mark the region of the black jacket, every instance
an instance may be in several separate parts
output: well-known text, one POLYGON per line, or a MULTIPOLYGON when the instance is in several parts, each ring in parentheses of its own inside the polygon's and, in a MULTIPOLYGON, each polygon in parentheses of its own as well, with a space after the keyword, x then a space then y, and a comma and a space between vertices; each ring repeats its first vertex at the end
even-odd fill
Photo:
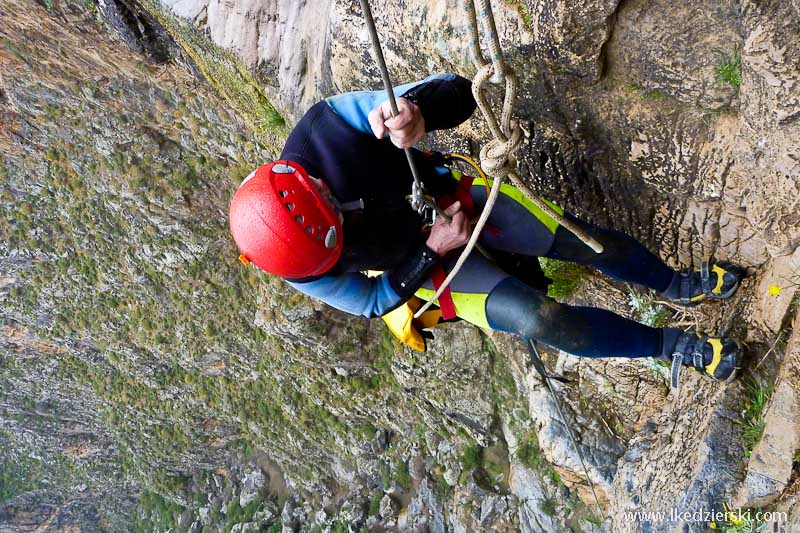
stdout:
MULTIPOLYGON (((364 200, 364 209, 346 214, 343 229, 343 250, 341 258, 331 270, 319 277, 291 280, 296 287, 314 296, 321 297, 336 307, 342 307, 313 292, 312 284, 320 278, 367 270, 382 270, 391 288, 403 301, 415 292, 424 281, 438 258, 425 244, 425 236, 421 233, 422 219, 410 206, 406 198, 410 193, 413 179, 404 151, 394 146, 388 138, 378 139, 365 127, 365 115, 374 102, 381 102, 380 92, 371 93, 363 92, 343 95, 315 104, 302 118, 288 137, 280 158, 299 162, 312 176, 324 180, 341 203, 364 200)), ((431 78, 416 84, 400 94, 418 105, 425 120, 426 131, 457 126, 471 115, 476 105, 471 93, 470 81, 455 75, 431 78)), ((427 192, 436 196, 451 193, 457 183, 453 178, 437 169, 433 161, 416 149, 411 149, 427 192)))

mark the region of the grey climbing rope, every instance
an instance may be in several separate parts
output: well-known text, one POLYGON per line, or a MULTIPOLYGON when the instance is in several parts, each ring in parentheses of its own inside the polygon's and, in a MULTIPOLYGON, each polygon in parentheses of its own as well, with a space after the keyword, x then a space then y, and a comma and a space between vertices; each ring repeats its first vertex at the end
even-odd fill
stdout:
POLYGON ((561 402, 551 384, 551 379, 558 379, 554 376, 549 375, 540 356, 534 340, 526 338, 533 366, 537 371, 548 389, 555 405, 562 423, 566 429, 572 444, 577 454, 599 512, 603 517, 603 511, 596 492, 594 484, 591 478, 582 453, 580 449, 571 426, 567 421, 562 410, 561 402))
MULTIPOLYGON (((360 0, 362 10, 370 36, 373 52, 380 71, 383 83, 390 105, 393 118, 399 114, 391 80, 389 75, 368 0, 360 0)), ((411 205, 414 210, 424 216, 425 212, 430 209, 433 213, 433 217, 440 216, 449 222, 449 219, 434 201, 426 196, 422 182, 410 148, 405 148, 404 151, 410 167, 414 181, 412 186, 411 205)))
MULTIPOLYGON (((432 198, 426 194, 421 180, 410 148, 404 149, 414 179, 410 201, 412 208, 425 218, 428 211, 432 213, 432 223, 438 216, 449 223, 451 219, 432 198)), ((397 106, 392 84, 385 61, 374 21, 368 0, 360 0, 362 9, 369 32, 374 55, 379 68, 384 86, 393 116, 399 113, 397 106)), ((488 259, 492 260, 491 254, 479 244, 473 243, 474 247, 488 259)))
MULTIPOLYGON (((417 319, 438 299, 458 273, 477 242, 496 201, 504 178, 508 176, 517 188, 546 214, 573 233, 597 253, 602 252, 603 246, 556 212, 546 203, 533 194, 514 171, 514 154, 522 144, 521 128, 510 120, 516 93, 516 75, 505 63, 499 41, 489 0, 467 0, 463 0, 468 14, 472 59, 478 70, 473 82, 473 94, 494 138, 481 149, 481 159, 486 172, 493 175, 495 179, 483 210, 467 243, 458 260, 434 295, 414 314, 417 319), (483 86, 490 77, 494 80, 506 82, 502 116, 499 123, 483 93, 483 86), (486 61, 481 52, 474 5, 476 1, 480 4, 481 23, 488 38, 492 62, 486 61)), ((399 113, 368 0, 359 0, 370 36, 373 50, 394 117, 399 113)), ((436 215, 449 219, 432 199, 426 196, 411 150, 406 147, 405 152, 414 180, 411 198, 412 208, 423 214, 430 209, 436 215)))

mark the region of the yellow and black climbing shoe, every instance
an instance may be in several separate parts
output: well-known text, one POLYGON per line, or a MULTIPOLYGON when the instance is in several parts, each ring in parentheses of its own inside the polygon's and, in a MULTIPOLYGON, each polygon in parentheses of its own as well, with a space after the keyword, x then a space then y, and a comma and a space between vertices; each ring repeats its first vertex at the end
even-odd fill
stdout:
POLYGON ((673 389, 678 389, 680 371, 683 366, 692 367, 709 377, 717 381, 726 382, 733 380, 741 363, 741 349, 737 341, 728 337, 711 337, 692 333, 680 334, 672 355, 671 385, 673 389))
POLYGON ((684 271, 676 273, 676 277, 663 294, 679 305, 688 306, 694 306, 707 299, 727 299, 733 296, 739 287, 744 270, 739 267, 725 263, 717 263, 711 264, 704 260, 699 270, 684 271))

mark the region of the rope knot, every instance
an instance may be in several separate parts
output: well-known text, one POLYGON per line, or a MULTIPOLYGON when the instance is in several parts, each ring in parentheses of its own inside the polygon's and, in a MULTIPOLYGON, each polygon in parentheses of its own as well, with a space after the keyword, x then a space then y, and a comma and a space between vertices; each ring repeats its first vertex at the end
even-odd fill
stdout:
POLYGON ((516 169, 516 159, 515 154, 521 146, 523 141, 522 131, 518 124, 513 124, 513 127, 510 138, 494 139, 486 143, 481 149, 480 153, 481 165, 487 174, 497 177, 504 177, 516 169))
POLYGON ((505 81, 505 92, 501 117, 499 121, 489 105, 483 92, 483 87, 495 72, 495 65, 491 63, 485 63, 477 72, 473 81, 473 94, 494 138, 482 147, 480 155, 482 166, 487 173, 497 177, 504 177, 516 169, 514 154, 520 147, 522 143, 522 129, 511 121, 511 116, 516 95, 516 78, 512 69, 504 64, 500 78, 505 81))

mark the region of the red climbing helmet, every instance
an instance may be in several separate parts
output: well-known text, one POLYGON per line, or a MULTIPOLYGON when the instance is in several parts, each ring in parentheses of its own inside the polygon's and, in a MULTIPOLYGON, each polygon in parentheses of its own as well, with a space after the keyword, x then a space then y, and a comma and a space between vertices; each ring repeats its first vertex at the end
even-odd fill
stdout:
POLYGON ((242 254, 240 258, 245 264, 252 262, 260 268, 270 273, 287 278, 299 278, 322 274, 332 267, 340 257, 342 249, 342 227, 337 213, 331 203, 325 200, 304 168, 296 162, 282 160, 261 166, 243 181, 233 198, 230 209, 230 230, 242 254))

